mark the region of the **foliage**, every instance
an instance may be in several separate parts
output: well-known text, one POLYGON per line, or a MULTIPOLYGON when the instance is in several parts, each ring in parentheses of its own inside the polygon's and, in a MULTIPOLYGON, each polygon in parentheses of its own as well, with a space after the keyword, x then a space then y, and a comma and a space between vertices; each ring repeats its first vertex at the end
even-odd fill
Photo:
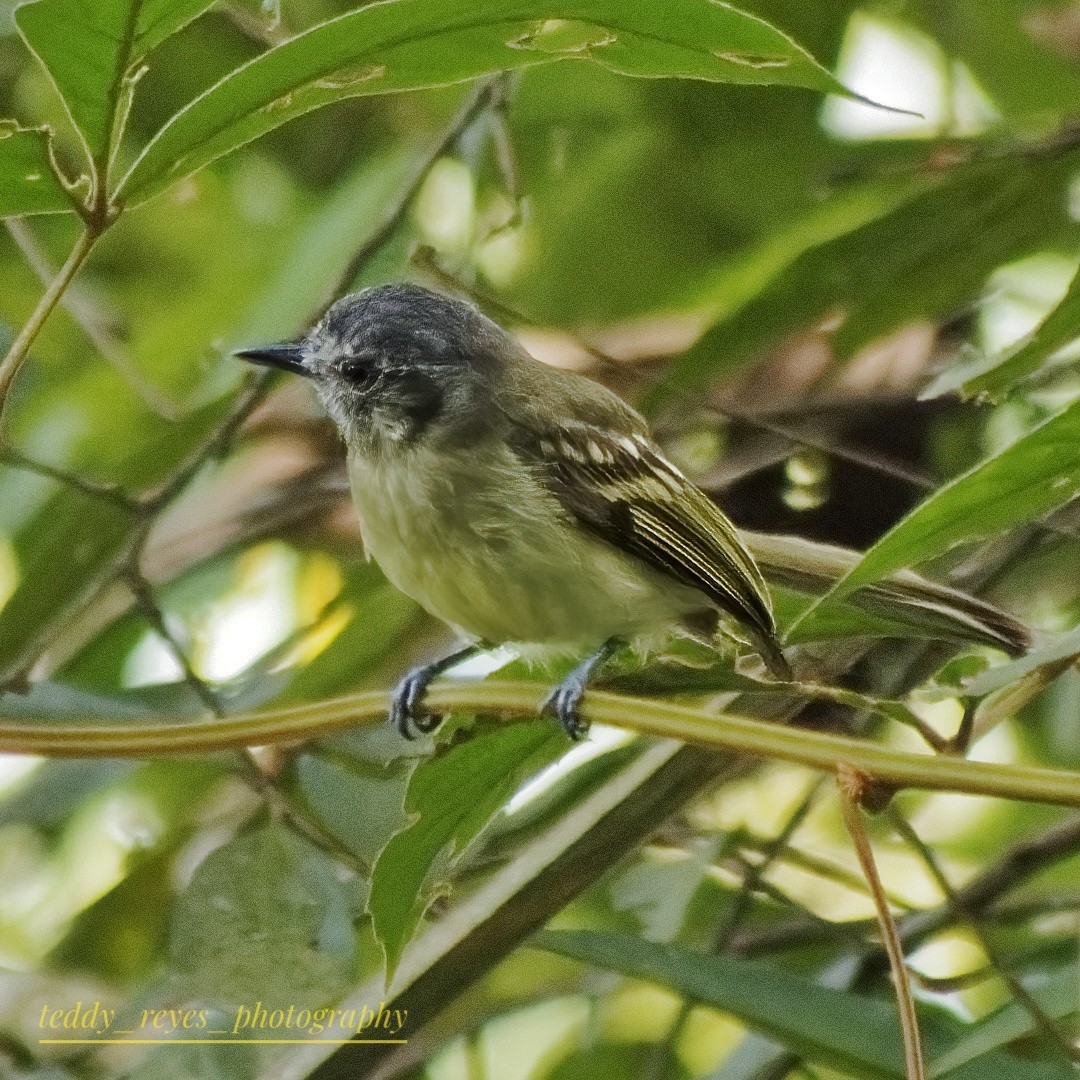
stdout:
POLYGON ((1080 789, 1075 746, 1080 687, 1077 193, 1080 59, 1072 10, 1025 0, 719 4, 700 0, 284 0, 30 0, 1 19, 0 217, 0 678, 0 904, 0 1071, 21 1077, 466 1075, 500 1077, 904 1077, 901 1029, 868 893, 839 812, 833 776, 862 783, 864 818, 915 983, 920 1034, 932 1076, 1057 1078, 1072 1075, 1080 789), (800 683, 761 682, 732 649, 671 640, 658 655, 618 657, 586 704, 595 739, 578 751, 534 711, 557 674, 499 652, 482 678, 446 680, 431 696, 451 717, 435 735, 408 745, 381 722, 388 685, 450 637, 363 559, 336 438, 303 386, 242 371, 231 349, 300 333, 344 290, 404 278, 468 295, 542 358, 605 380, 647 412, 666 451, 737 518, 767 575, 800 683), (113 1032, 129 1046, 56 1042, 113 1032))

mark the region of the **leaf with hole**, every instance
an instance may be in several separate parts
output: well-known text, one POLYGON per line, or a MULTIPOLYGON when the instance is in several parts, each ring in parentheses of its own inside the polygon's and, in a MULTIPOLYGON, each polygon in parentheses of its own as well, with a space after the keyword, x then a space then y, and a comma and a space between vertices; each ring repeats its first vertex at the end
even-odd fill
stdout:
POLYGON ((450 84, 489 74, 569 58, 590 59, 623 74, 650 78, 671 77, 750 84, 780 84, 846 94, 844 87, 793 40, 763 20, 731 6, 700 0, 672 0, 659 6, 648 0, 559 0, 554 4, 527 0, 383 0, 313 27, 236 69, 174 116, 148 145, 120 186, 124 200, 141 199, 289 120, 328 103, 351 97, 450 84))
POLYGON ((5 217, 71 211, 77 206, 73 194, 66 189, 57 176, 52 163, 49 146, 51 135, 47 128, 23 128, 11 121, 0 121, 0 217, 5 217))
POLYGON ((122 128, 138 64, 156 45, 207 9, 213 0, 59 0, 37 0, 17 8, 14 20, 23 39, 50 75, 75 126, 85 142, 90 159, 103 166, 122 128))

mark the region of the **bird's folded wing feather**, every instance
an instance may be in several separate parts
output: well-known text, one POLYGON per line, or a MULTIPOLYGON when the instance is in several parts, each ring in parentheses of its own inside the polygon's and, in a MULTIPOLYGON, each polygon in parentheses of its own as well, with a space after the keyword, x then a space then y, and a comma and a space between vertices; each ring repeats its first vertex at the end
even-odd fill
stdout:
POLYGON ((556 427, 532 427, 518 433, 515 449, 561 503, 580 523, 621 549, 685 585, 696 588, 720 608, 769 636, 775 631, 767 589, 759 571, 727 517, 640 433, 623 434, 576 421, 556 427))

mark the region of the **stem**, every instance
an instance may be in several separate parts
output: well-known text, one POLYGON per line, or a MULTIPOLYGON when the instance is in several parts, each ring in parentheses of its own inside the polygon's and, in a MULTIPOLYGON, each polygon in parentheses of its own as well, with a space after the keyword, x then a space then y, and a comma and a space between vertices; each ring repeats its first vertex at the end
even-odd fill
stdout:
POLYGON ((0 364, 0 417, 4 408, 10 386, 30 348, 53 309, 100 236, 103 227, 93 223, 88 223, 66 260, 42 296, 33 312, 23 325, 0 364))
POLYGON ((861 821, 859 802, 865 778, 851 768, 838 769, 838 785, 844 821, 854 846, 860 865, 874 901, 883 943, 892 972, 903 1041, 906 1080, 927 1080, 921 1044, 917 1014, 908 976, 899 934, 876 866, 872 848, 861 821))
MULTIPOLYGON (((592 690, 583 699, 583 716, 588 720, 691 743, 788 761, 834 773, 847 766, 876 781, 900 788, 947 791, 1080 807, 1080 773, 1017 765, 1004 765, 901 751, 853 738, 797 729, 735 715, 719 715, 663 701, 652 701, 592 690)), ((221 720, 193 720, 174 723, 93 721, 55 725, 33 720, 0 719, 0 751, 61 757, 137 757, 214 752, 244 746, 303 741, 352 727, 385 720, 389 696, 384 692, 370 692, 290 708, 240 714, 221 720)), ((534 717, 548 689, 538 683, 502 681, 471 683, 449 681, 434 685, 426 701, 436 713, 459 712, 534 717)))

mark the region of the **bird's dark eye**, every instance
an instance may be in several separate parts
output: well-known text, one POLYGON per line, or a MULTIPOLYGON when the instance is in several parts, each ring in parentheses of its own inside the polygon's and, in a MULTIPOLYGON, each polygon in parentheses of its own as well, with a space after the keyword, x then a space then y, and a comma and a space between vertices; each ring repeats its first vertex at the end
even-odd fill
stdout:
POLYGON ((343 379, 353 385, 359 386, 368 381, 374 372, 375 368, 370 358, 366 357, 351 357, 343 360, 338 367, 339 373, 343 379))

